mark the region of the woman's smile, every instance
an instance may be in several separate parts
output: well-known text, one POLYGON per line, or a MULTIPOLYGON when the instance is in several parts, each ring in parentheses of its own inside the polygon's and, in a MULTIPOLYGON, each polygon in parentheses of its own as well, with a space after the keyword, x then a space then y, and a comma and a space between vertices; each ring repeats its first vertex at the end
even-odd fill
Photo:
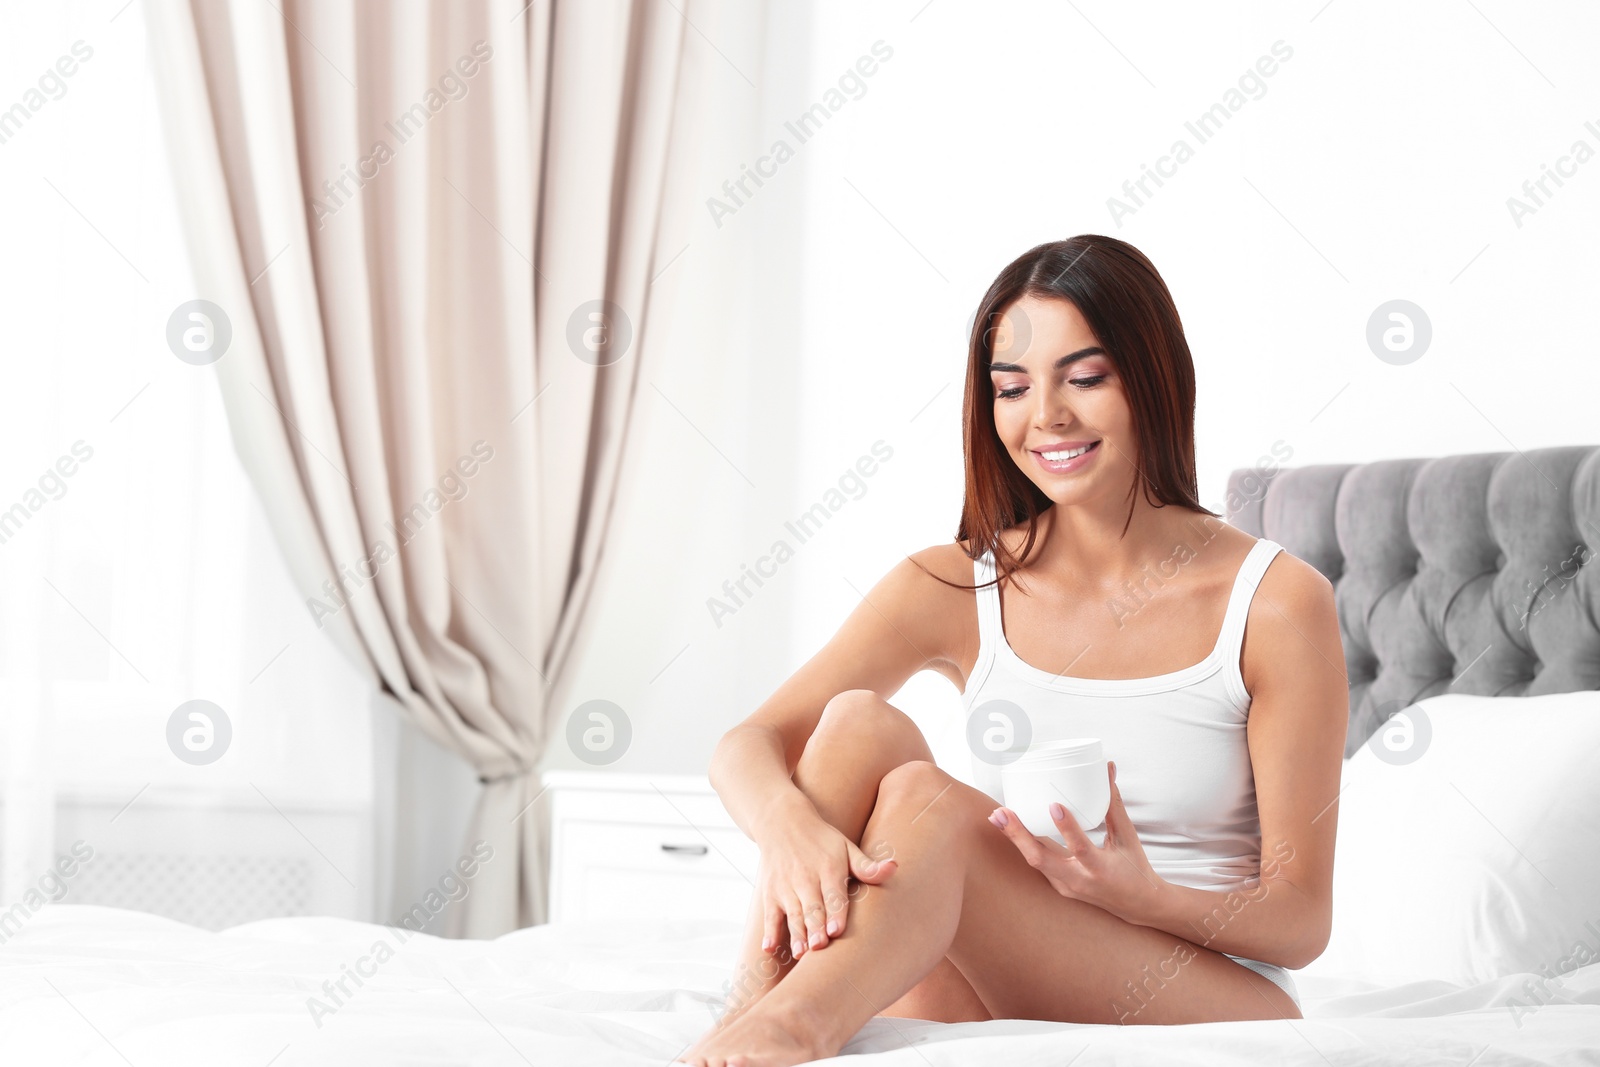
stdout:
POLYGON ((1081 446, 1076 449, 1060 449, 1052 448, 1029 451, 1041 468, 1049 474, 1069 474, 1077 472, 1090 464, 1098 454, 1098 439, 1085 450, 1081 446))

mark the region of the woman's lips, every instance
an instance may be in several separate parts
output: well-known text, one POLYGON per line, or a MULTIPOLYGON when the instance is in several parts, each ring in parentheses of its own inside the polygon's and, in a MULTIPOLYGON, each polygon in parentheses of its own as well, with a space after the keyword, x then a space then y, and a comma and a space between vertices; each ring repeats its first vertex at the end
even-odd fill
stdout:
POLYGON ((1055 462, 1048 460, 1038 451, 1032 451, 1037 463, 1047 472, 1054 474, 1068 474, 1076 472, 1089 464, 1098 454, 1100 441, 1096 441, 1090 449, 1074 458, 1063 462, 1055 462))

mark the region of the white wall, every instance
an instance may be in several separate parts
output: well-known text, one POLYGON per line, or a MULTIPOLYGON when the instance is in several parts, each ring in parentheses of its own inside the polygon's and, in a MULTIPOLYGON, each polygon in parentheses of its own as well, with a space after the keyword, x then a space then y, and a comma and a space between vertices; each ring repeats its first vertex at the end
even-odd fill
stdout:
MULTIPOLYGON (((568 679, 555 698, 563 718, 587 699, 613 700, 630 717, 634 731, 631 745, 610 769, 632 771, 703 770, 718 736, 733 722, 748 714, 792 668, 792 576, 772 584, 719 626, 706 602, 771 543, 772 531, 786 519, 800 458, 799 347, 805 181, 800 158, 788 164, 730 215, 716 216, 703 205, 762 152, 807 84, 807 12, 792 4, 763 21, 758 4, 707 19, 697 12, 685 55, 697 89, 720 113, 715 128, 688 131, 703 152, 699 174, 676 194, 692 203, 688 230, 663 243, 667 256, 684 249, 662 273, 677 272, 677 298, 668 309, 671 336, 661 350, 649 353, 638 402, 637 442, 621 487, 617 519, 568 679)), ((541 767, 584 768, 557 727, 541 767)))
MULTIPOLYGON (((1182 313, 1199 374, 1197 430, 1201 501, 1219 512, 1228 473, 1286 443, 1295 465, 1594 443, 1596 235, 1600 233, 1600 158, 1589 159, 1517 226, 1506 203, 1581 141, 1600 152, 1600 78, 1588 47, 1600 33, 1600 9, 1574 3, 1521 7, 1503 2, 1087 3, 818 2, 803 71, 791 84, 795 34, 771 35, 761 141, 770 141, 880 38, 894 54, 716 238, 690 255, 757 240, 756 268, 736 286, 706 294, 728 319, 698 307, 661 381, 727 460, 656 395, 646 396, 654 433, 642 461, 649 496, 617 543, 569 704, 604 694, 634 715, 635 745, 617 769, 702 772, 713 744, 826 640, 866 590, 903 555, 953 536, 961 501, 960 407, 966 321, 993 275, 1032 244, 1086 232, 1113 235, 1141 247, 1163 273, 1182 313), (714 629, 702 604, 880 438, 895 456, 738 614, 714 629), (1407 366, 1380 361, 1365 341, 1369 315, 1396 297, 1419 304, 1433 324, 1429 351, 1407 366), (1205 144, 1184 126, 1225 96, 1280 40, 1291 53, 1205 144), (1184 137, 1194 154, 1120 225, 1106 202, 1184 137), (805 209, 803 240, 788 212, 805 209)), ((898 698, 959 763, 958 695, 946 680, 924 673, 898 698)), ((550 765, 581 765, 559 750, 550 765)), ((730 72, 729 94, 749 94, 730 72)))

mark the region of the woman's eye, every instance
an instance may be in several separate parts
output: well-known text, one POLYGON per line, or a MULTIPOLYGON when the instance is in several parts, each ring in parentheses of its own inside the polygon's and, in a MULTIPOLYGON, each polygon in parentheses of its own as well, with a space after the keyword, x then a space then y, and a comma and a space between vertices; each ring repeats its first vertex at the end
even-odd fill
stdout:
MULTIPOLYGON (((1074 379, 1069 382, 1080 389, 1091 388, 1106 380, 1106 374, 1078 379, 1074 379)), ((1012 399, 1022 394, 1027 387, 1021 386, 1015 386, 1010 388, 999 390, 996 395, 997 399, 1012 399)))

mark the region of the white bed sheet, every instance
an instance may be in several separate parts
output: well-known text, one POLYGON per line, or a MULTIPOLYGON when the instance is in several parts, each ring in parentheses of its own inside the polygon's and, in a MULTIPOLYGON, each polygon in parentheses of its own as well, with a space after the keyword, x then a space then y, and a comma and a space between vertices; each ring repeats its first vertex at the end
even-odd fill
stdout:
MULTIPOLYGON (((412 935, 399 946, 391 928, 333 918, 289 918, 254 922, 217 934, 147 914, 93 906, 53 905, 38 913, 0 949, 0 1064, 110 1064, 119 1067, 366 1065, 617 1065, 662 1067, 710 1026, 739 933, 733 921, 539 926, 483 942, 412 935), (318 1026, 307 1002, 380 942, 394 949, 344 1002, 318 1026)), ((1305 1020, 1120 1027, 1009 1020, 956 1024, 873 1018, 832 1063, 891 1065, 1186 1063, 1204 1065, 1280 1064, 1319 1067, 1357 1063, 1600 1064, 1600 962, 1546 982, 1549 1003, 1517 1019, 1508 1004, 1534 975, 1513 976, 1467 988, 1434 981, 1384 988, 1297 972, 1305 1020)))

